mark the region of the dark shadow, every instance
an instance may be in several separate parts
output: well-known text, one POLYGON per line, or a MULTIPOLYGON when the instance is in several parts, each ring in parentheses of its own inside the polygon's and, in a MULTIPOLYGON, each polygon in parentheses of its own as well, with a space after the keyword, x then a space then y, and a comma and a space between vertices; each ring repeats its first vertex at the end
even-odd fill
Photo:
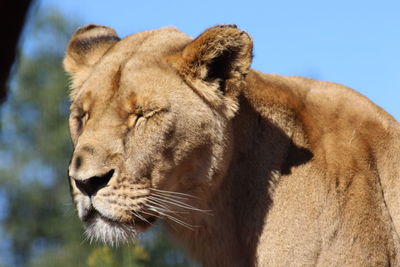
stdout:
POLYGON ((293 144, 292 140, 290 140, 291 142, 289 147, 288 156, 282 167, 281 172, 284 176, 285 175, 291 174, 291 169, 292 167, 301 165, 306 163, 312 159, 313 157, 313 153, 309 150, 303 147, 299 147, 294 144, 293 144))
POLYGON ((293 167, 305 164, 313 158, 312 152, 306 148, 297 146, 282 130, 260 115, 251 105, 245 97, 241 97, 240 102, 240 109, 236 117, 233 122, 234 132, 234 141, 235 145, 233 157, 228 174, 221 187, 221 191, 231 191, 230 195, 236 198, 228 200, 234 205, 234 210, 237 233, 242 234, 238 237, 238 243, 242 244, 242 251, 250 251, 250 255, 246 255, 246 266, 254 266, 258 243, 258 240, 264 227, 264 220, 272 203, 269 192, 271 190, 271 184, 279 183, 279 177, 276 177, 276 173, 283 175, 291 174, 293 167))

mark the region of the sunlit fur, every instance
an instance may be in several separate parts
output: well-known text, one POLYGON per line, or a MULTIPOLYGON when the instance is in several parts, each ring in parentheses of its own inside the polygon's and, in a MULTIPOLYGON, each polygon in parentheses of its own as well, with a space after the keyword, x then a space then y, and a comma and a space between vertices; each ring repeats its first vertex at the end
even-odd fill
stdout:
POLYGON ((134 225, 128 225, 110 221, 100 217, 92 219, 94 220, 89 222, 84 226, 86 227, 85 234, 90 241, 90 242, 95 241, 102 242, 114 246, 125 244, 131 241, 135 238, 137 234, 137 230, 134 225))
POLYGON ((364 97, 349 88, 333 83, 303 78, 266 74, 250 69, 253 43, 248 34, 233 25, 219 25, 206 30, 194 39, 171 27, 137 33, 120 40, 113 28, 88 24, 73 35, 67 49, 63 65, 71 77, 71 106, 70 127, 74 150, 69 168, 71 190, 80 218, 85 224, 88 238, 113 245, 128 242, 139 232, 148 229, 157 219, 163 222, 170 233, 193 257, 205 266, 400 266, 400 126, 391 116, 364 97), (105 182, 95 190, 87 192, 85 181, 105 182))

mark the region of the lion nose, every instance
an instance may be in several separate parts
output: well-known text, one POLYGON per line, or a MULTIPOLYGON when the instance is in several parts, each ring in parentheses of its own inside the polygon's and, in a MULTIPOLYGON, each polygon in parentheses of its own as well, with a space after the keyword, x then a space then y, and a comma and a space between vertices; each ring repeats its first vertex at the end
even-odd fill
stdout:
POLYGON ((91 196, 97 193, 100 189, 105 187, 107 185, 114 173, 114 168, 103 175, 99 176, 94 176, 90 178, 83 180, 76 180, 75 178, 75 183, 78 189, 84 194, 90 197, 91 196))

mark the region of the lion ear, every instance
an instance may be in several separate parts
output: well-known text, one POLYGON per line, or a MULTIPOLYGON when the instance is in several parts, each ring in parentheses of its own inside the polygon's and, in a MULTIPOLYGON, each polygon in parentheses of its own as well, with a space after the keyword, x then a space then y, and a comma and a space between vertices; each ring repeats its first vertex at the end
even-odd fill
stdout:
POLYGON ((219 25, 208 29, 184 48, 181 55, 181 69, 185 75, 189 75, 194 78, 198 78, 208 82, 218 81, 222 81, 234 78, 241 78, 247 74, 250 68, 252 57, 252 50, 253 44, 249 35, 245 32, 237 28, 236 25, 219 25))
POLYGON ((246 75, 249 71, 252 60, 252 51, 253 43, 249 35, 245 32, 237 28, 236 25, 218 25, 206 30, 198 37, 188 44, 180 53, 169 57, 169 61, 188 84, 213 106, 219 108, 223 108, 228 116, 233 116, 237 109, 238 105, 237 101, 238 89, 242 87, 243 82, 246 75))
POLYGON ((72 78, 72 87, 73 91, 79 88, 88 76, 92 68, 100 59, 110 47, 120 40, 115 31, 108 27, 90 24, 80 28, 74 33, 69 42, 66 51, 66 55, 63 62, 64 68, 72 78))

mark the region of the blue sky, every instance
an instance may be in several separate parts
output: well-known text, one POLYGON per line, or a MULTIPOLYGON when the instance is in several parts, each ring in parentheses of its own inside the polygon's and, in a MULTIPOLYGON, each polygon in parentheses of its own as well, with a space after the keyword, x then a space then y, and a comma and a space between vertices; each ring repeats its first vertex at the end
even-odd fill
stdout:
POLYGON ((255 45, 253 68, 266 72, 287 75, 298 75, 331 81, 346 85, 362 93, 400 120, 400 45, 400 0, 371 1, 347 0, 323 1, 319 0, 285 1, 237 1, 233 0, 227 1, 208 0, 198 1, 182 1, 170 0, 166 1, 104 0, 40 0, 42 8, 56 7, 69 17, 79 19, 84 23, 94 23, 110 26, 117 30, 121 37, 140 31, 167 26, 174 26, 194 37, 210 26, 222 23, 236 24, 253 37, 255 45))

